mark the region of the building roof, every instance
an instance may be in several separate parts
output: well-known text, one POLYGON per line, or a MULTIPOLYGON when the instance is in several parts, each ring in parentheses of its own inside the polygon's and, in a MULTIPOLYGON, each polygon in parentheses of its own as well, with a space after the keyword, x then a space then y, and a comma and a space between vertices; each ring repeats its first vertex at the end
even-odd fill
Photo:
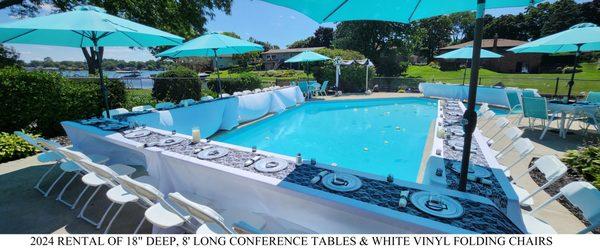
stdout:
POLYGON ((263 53, 264 54, 271 54, 288 53, 292 53, 297 52, 299 53, 305 51, 312 51, 323 48, 325 47, 309 47, 307 48, 298 48, 280 49, 272 49, 263 53))
MULTIPOLYGON (((526 41, 515 40, 498 38, 497 41, 497 47, 502 48, 510 48, 518 46, 527 43, 526 41)), ((471 46, 473 45, 473 41, 469 41, 469 42, 462 43, 454 45, 441 48, 439 49, 442 50, 453 50, 462 48, 466 46, 471 46)), ((494 44, 494 39, 483 39, 482 42, 482 48, 493 48, 494 44)))

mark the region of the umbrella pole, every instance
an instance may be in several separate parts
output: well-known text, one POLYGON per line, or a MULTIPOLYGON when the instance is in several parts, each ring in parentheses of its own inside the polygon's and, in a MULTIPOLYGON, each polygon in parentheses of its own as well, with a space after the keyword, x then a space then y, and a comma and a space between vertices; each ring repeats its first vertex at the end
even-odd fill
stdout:
POLYGON ((570 99, 573 85, 574 85, 574 80, 578 58, 582 44, 577 44, 577 50, 575 54, 574 60, 572 73, 570 81, 568 83, 569 88, 568 93, 568 99, 570 99))
POLYGON ((463 78, 462 85, 466 84, 465 83, 467 70, 468 60, 466 60, 465 63, 465 67, 463 75, 463 78))
POLYGON ((218 64, 217 49, 213 49, 214 55, 214 64, 217 75, 218 87, 218 98, 222 97, 221 96, 221 92, 222 84, 221 82, 219 69, 218 64))
POLYGON ((103 78, 102 61, 102 57, 100 53, 99 52, 99 48, 97 45, 97 41, 93 41, 94 45, 94 49, 96 53, 97 63, 99 78, 100 86, 104 104, 106 114, 107 118, 110 118, 109 106, 108 97, 108 91, 104 82, 103 78))
POLYGON ((370 61, 366 60, 366 72, 365 87, 365 94, 368 90, 368 74, 369 62, 370 61))
POLYGON ((477 0, 478 5, 477 7, 475 28, 474 32, 473 53, 471 67, 471 71, 469 88, 468 103, 467 109, 463 117, 463 128, 465 133, 464 138, 463 152, 462 157, 460 178, 458 190, 463 192, 466 191, 467 178, 471 147, 472 135, 476 127, 476 118, 475 105, 478 82, 479 67, 482 42, 483 20, 485 9, 486 0, 477 0))

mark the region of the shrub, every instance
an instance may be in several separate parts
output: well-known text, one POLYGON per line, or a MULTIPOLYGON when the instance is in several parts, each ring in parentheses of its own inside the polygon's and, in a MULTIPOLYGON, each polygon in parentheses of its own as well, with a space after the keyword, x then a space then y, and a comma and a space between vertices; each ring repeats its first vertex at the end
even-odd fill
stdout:
POLYGON ((0 134, 0 163, 7 162, 5 161, 10 161, 22 158, 32 155, 36 153, 36 149, 31 145, 24 140, 14 134, 2 132, 0 134))
POLYGON ((152 97, 152 90, 144 89, 137 89, 133 90, 127 90, 125 96, 126 94, 126 99, 125 103, 124 108, 129 109, 136 106, 145 105, 154 105, 156 104, 156 100, 152 97))
MULTIPOLYGON (((18 68, 10 67, 8 68, 0 69, 0 108, 4 112, 0 117, 0 131, 9 132, 22 129, 52 137, 64 133, 59 121, 79 119, 99 115, 103 105, 100 90, 97 79, 69 80, 56 73, 51 73, 35 71, 31 72, 18 68)), ((112 107, 121 107, 124 101, 124 85, 118 81, 107 81, 107 88, 111 91, 110 100, 112 107)))
MULTIPOLYGON (((237 91, 249 90, 253 90, 257 88, 262 88, 262 82, 260 77, 252 73, 241 73, 238 77, 232 78, 221 78, 222 92, 232 94, 237 91)), ((218 82, 216 78, 211 78, 208 82, 208 87, 214 91, 214 92, 218 92, 218 82)))
MULTIPOLYGON (((566 67, 562 68, 561 72, 564 74, 568 74, 573 73, 573 66, 564 66, 566 67)), ((576 67, 575 72, 577 73, 582 72, 582 69, 578 67, 576 67)))
POLYGON ((156 75, 154 79, 154 85, 152 91, 152 97, 159 101, 165 101, 178 102, 183 99, 192 99, 199 100, 201 97, 201 84, 197 75, 194 71, 184 67, 180 66, 179 67, 175 67, 167 71, 156 75))
POLYGON ((595 187, 600 188, 600 144, 592 144, 587 146, 581 147, 577 150, 569 150, 562 159, 562 161, 581 174, 582 174, 585 179, 592 183, 595 187))
POLYGON ((320 49, 315 50, 315 52, 323 55, 328 57, 332 59, 339 56, 340 57, 344 60, 361 60, 366 58, 364 55, 359 52, 351 50, 341 49, 322 48, 320 49))

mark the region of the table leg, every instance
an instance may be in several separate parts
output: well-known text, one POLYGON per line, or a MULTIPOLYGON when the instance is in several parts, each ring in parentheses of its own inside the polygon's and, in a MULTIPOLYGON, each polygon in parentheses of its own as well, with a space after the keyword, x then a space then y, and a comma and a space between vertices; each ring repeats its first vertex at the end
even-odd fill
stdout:
POLYGON ((567 113, 563 111, 564 112, 561 112, 560 130, 559 135, 559 136, 565 139, 566 137, 567 130, 565 130, 565 125, 567 113))

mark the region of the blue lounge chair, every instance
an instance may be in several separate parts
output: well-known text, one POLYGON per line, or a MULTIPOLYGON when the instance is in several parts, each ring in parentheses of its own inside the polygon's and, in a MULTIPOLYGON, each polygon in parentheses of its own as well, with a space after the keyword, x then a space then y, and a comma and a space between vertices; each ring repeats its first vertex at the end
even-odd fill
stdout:
POLYGON ((156 105, 156 109, 162 110, 160 109, 167 109, 174 108, 175 106, 175 104, 171 102, 162 102, 157 104, 156 105))
POLYGON ((524 89, 522 93, 523 97, 537 97, 534 90, 530 89, 524 89))
POLYGON ((522 118, 529 118, 529 128, 533 128, 533 124, 535 124, 535 120, 538 119, 542 120, 542 124, 545 126, 539 139, 543 139, 549 127, 553 121, 558 119, 558 113, 550 114, 548 110, 547 104, 547 100, 542 97, 523 97, 523 116, 519 119, 518 124, 520 124, 522 118))
POLYGON ((299 82, 298 86, 304 95, 306 97, 310 96, 311 93, 310 88, 308 84, 308 82, 304 81, 303 82, 299 82))
POLYGON ((506 92, 510 107, 509 105, 510 110, 509 114, 521 114, 523 113, 523 109, 520 97, 516 91, 508 91, 506 92))
POLYGON ((319 90, 315 91, 316 96, 317 95, 319 95, 323 94, 323 96, 327 96, 327 92, 326 92, 328 84, 328 81, 324 81, 319 90))
POLYGON ((181 100, 179 104, 182 105, 191 105, 195 103, 195 100, 193 99, 185 99, 181 100))

